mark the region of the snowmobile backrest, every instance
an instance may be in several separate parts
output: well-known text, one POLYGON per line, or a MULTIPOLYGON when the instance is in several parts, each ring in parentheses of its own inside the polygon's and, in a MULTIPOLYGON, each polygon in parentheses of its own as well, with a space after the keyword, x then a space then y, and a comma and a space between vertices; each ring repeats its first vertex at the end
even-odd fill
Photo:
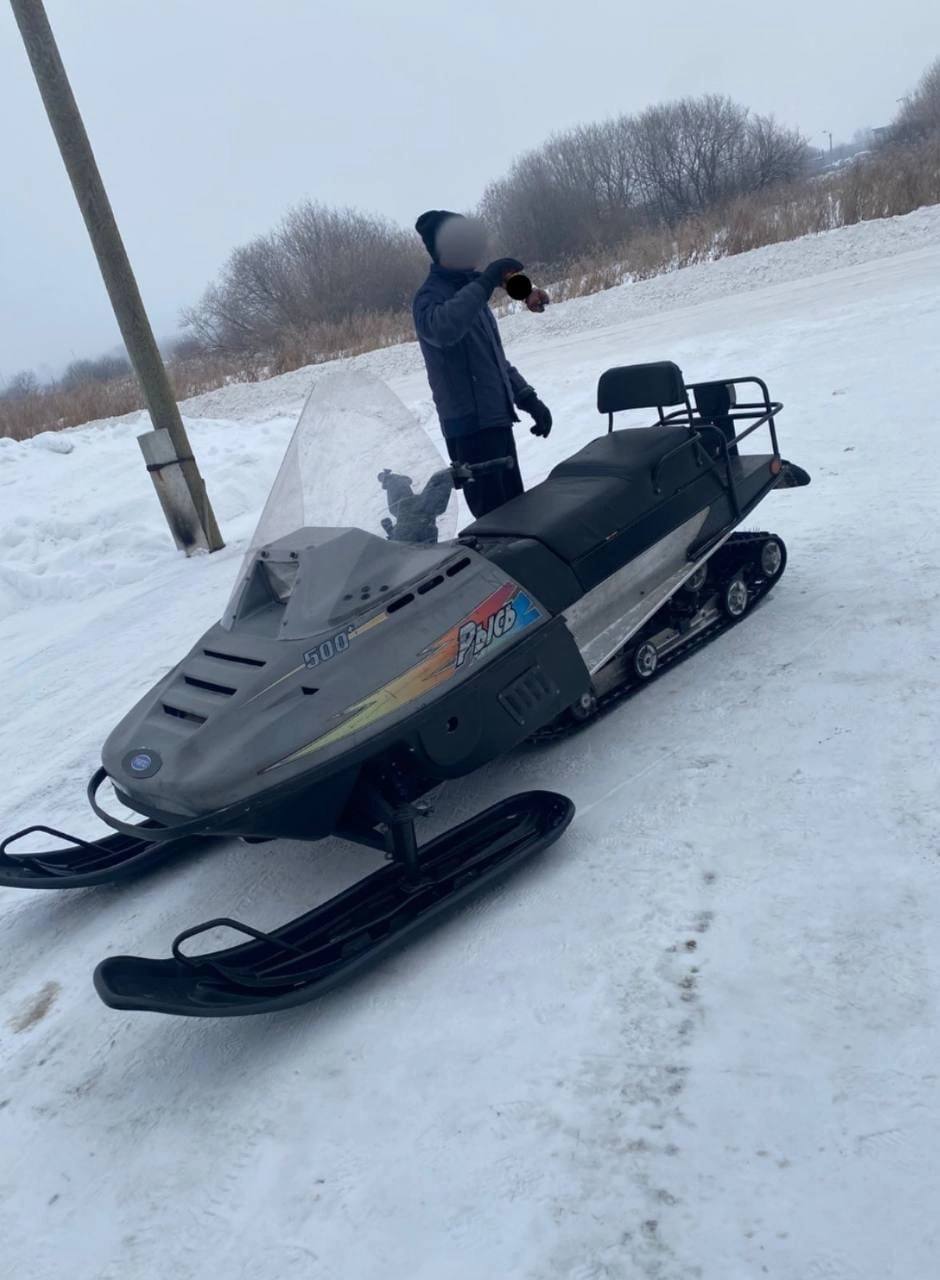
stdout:
POLYGON ((606 370, 601 376, 598 383, 597 400, 598 412, 608 414, 633 409, 670 406, 686 403, 686 392, 682 372, 676 364, 670 361, 616 367, 606 370))

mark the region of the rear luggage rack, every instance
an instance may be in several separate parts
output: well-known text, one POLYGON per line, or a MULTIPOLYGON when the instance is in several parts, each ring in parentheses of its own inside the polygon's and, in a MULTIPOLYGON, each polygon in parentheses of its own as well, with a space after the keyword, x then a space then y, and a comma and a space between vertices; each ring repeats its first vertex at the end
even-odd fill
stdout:
MULTIPOLYGON (((611 368, 600 376, 597 397, 598 410, 608 415, 608 433, 613 432, 614 414, 629 409, 656 408, 658 416, 657 426, 678 426, 688 428, 690 440, 704 441, 705 434, 716 437, 713 450, 705 449, 715 461, 723 463, 726 487, 736 519, 742 515, 732 467, 732 458, 737 456, 739 443, 763 425, 768 425, 772 449, 771 475, 779 475, 782 468, 774 417, 784 408, 782 402, 771 400, 767 384, 760 377, 748 376, 685 385, 681 370, 674 362, 664 362, 611 368), (751 402, 737 402, 738 386, 757 386, 761 399, 751 402), (750 423, 744 430, 736 431, 737 423, 750 423), (672 405, 682 406, 667 413, 663 410, 672 405), (695 408, 689 397, 694 394, 695 408)), ((665 463, 686 445, 682 444, 659 459, 653 474, 653 485, 657 492, 658 477, 665 463)))

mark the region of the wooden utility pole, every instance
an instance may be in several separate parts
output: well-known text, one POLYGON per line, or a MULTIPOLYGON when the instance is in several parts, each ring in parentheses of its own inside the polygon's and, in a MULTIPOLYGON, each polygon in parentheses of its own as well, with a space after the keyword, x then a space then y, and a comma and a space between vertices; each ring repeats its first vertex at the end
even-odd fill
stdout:
POLYGON ((141 439, 141 446, 176 543, 189 554, 197 550, 215 551, 224 546, 140 293, 43 5, 42 0, 10 0, 53 132, 78 201, 127 351, 141 385, 154 431, 141 439))

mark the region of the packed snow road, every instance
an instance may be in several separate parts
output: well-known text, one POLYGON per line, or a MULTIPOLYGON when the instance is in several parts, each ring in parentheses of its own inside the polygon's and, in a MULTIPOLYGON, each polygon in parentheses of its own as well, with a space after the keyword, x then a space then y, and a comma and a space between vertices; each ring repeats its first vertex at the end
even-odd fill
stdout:
MULTIPOLYGON (((663 313, 616 320, 617 291, 556 310, 548 338, 513 318, 511 355, 556 414, 549 442, 519 435, 529 481, 599 430, 593 399, 597 375, 610 364, 671 357, 691 379, 759 372, 787 406, 780 425, 783 453, 813 473, 811 488, 771 495, 754 520, 788 541, 790 568, 770 598, 745 623, 565 744, 525 750, 448 790, 447 824, 526 786, 561 789, 579 805, 572 831, 549 852, 433 934, 346 988, 296 1013, 216 1023, 113 1013, 96 1000, 90 971, 105 953, 165 954, 172 935, 207 915, 234 915, 265 928, 291 916, 372 868, 371 856, 341 844, 225 847, 127 886, 53 895, 0 892, 0 1276, 44 1280, 301 1276, 316 1280, 686 1280, 931 1280, 936 1274, 940 1185, 940 810, 937 781, 940 584, 936 403, 940 392, 940 218, 912 251, 863 261, 827 274, 821 246, 845 233, 802 243, 818 273, 768 284, 759 254, 719 265, 723 288, 663 313), (742 293, 724 289, 736 262, 742 293)), ((4 679, 2 832, 42 819, 90 835, 83 785, 110 725, 219 613, 292 423, 287 402, 260 415, 248 392, 232 387, 190 426, 230 547, 220 555, 187 563, 170 552, 133 438, 139 419, 67 432, 70 454, 0 441, 0 650, 4 679)), ((396 391, 428 417, 427 391, 408 350, 380 354, 396 391)))

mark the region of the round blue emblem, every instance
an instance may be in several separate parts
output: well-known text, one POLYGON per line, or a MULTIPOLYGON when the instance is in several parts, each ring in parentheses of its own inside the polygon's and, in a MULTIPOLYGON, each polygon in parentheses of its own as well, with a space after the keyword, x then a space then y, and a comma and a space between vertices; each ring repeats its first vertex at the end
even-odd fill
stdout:
POLYGON ((122 766, 126 772, 136 778, 149 778, 158 772, 162 764, 161 758, 155 750, 136 749, 127 753, 122 760, 122 766))

